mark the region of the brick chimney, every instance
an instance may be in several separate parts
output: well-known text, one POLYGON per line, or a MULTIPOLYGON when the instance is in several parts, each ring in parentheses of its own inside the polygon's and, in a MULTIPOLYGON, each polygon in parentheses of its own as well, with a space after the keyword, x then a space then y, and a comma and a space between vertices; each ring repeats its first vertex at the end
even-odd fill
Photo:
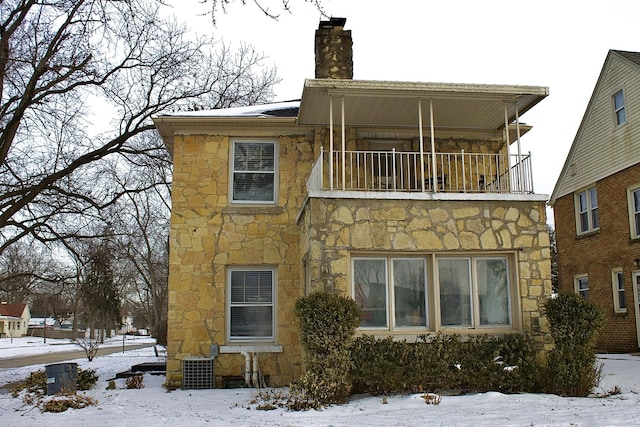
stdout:
POLYGON ((315 36, 315 77, 318 79, 353 79, 353 74, 352 44, 351 30, 344 30, 344 26, 346 22, 346 18, 336 18, 332 17, 327 21, 320 21, 319 27, 316 31, 315 36))

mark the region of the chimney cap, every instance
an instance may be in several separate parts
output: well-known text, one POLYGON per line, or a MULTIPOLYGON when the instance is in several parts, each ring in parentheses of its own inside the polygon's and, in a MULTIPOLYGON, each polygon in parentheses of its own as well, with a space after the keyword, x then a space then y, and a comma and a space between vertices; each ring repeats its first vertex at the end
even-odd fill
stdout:
POLYGON ((327 21, 320 21, 319 25, 319 29, 329 29, 339 27, 344 27, 344 26, 346 22, 347 18, 332 17, 327 21))

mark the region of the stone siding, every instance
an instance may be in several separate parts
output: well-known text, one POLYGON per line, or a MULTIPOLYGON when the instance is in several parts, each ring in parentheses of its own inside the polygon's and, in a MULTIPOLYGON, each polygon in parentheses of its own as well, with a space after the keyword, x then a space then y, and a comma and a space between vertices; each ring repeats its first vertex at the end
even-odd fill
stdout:
MULTIPOLYGON (((277 274, 276 301, 276 342, 267 344, 282 345, 283 353, 259 354, 260 366, 263 374, 269 376, 272 384, 286 384, 300 372, 300 353, 293 309, 294 302, 304 292, 299 249, 299 228, 294 221, 304 202, 306 192, 305 181, 313 162, 311 146, 306 136, 288 136, 277 138, 279 157, 278 203, 274 206, 229 206, 229 168, 230 138, 199 135, 183 136, 175 135, 174 169, 169 286, 167 381, 180 383, 182 378, 182 360, 189 356, 209 356, 211 344, 228 345, 226 334, 227 268, 233 266, 263 266, 276 267, 277 274)), ((220 354, 216 359, 217 384, 221 385, 221 376, 243 375, 244 359, 238 354, 220 354)))
POLYGON ((521 319, 514 319, 514 328, 521 330, 534 339, 540 349, 550 346, 547 321, 542 314, 542 304, 551 294, 550 250, 544 203, 519 202, 459 201, 372 200, 354 199, 311 199, 305 210, 301 245, 310 278, 309 291, 328 291, 351 295, 349 275, 351 253, 389 253, 439 255, 456 253, 475 254, 510 253, 517 264, 517 276, 519 280, 519 311, 521 319))

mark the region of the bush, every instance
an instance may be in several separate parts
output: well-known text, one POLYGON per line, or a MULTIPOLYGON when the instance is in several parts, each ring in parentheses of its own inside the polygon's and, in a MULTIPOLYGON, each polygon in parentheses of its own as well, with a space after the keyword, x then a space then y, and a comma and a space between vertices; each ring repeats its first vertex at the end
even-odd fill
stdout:
POLYGON ((76 384, 77 390, 81 390, 83 391, 90 390, 97 382, 99 378, 95 370, 91 369, 87 369, 85 370, 78 368, 77 373, 76 384))
POLYGON ((134 375, 129 377, 125 380, 125 388, 128 389, 140 389, 144 388, 143 379, 143 375, 139 374, 138 375, 134 375))
POLYGON ((560 294, 556 298, 548 300, 545 305, 544 309, 550 325, 551 335, 554 341, 555 347, 547 356, 548 383, 547 388, 549 392, 570 396, 586 396, 598 385, 601 371, 601 367, 596 365, 595 344, 598 332, 604 325, 605 321, 603 312, 600 306, 576 294, 560 294))
MULTIPOLYGON (((45 370, 41 369, 30 373, 28 377, 22 382, 15 387, 12 391, 13 396, 17 397, 22 390, 26 390, 27 392, 38 396, 47 395, 47 379, 45 370)), ((95 370, 89 369, 83 370, 79 368, 77 369, 76 386, 77 390, 90 390, 97 382, 99 378, 95 370)))
POLYGON ((351 373, 353 382, 354 392, 364 392, 376 395, 395 393, 452 390, 463 392, 476 392, 492 390, 506 392, 539 391, 539 367, 535 360, 535 352, 525 337, 521 335, 508 335, 500 337, 480 336, 463 341, 459 335, 449 335, 439 334, 432 337, 423 336, 417 342, 395 341, 391 336, 380 340, 366 335, 355 339, 351 348, 353 369, 351 373))
POLYGON ((303 407, 317 407, 334 403, 342 403, 348 401, 351 389, 351 382, 349 376, 351 365, 350 353, 348 344, 361 320, 361 313, 354 300, 350 298, 332 294, 320 293, 315 293, 309 296, 297 299, 294 310, 298 320, 300 340, 305 353, 303 361, 304 371, 300 379, 297 392, 300 401, 304 401, 303 407))

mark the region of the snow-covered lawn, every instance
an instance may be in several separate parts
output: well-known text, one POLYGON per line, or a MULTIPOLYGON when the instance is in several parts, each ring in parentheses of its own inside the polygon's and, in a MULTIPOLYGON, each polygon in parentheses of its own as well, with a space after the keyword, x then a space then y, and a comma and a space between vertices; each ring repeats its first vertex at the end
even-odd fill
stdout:
MULTIPOLYGON (((176 390, 169 393, 162 387, 163 377, 144 375, 144 389, 124 390, 124 380, 117 380, 117 390, 106 390, 107 380, 134 364, 158 360, 152 347, 98 357, 91 362, 84 359, 74 359, 82 369, 95 369, 101 378, 94 389, 85 393, 99 402, 96 406, 59 413, 43 413, 9 394, 0 394, 0 426, 32 425, 55 426, 200 426, 204 425, 235 426, 422 426, 433 425, 492 426, 625 426, 640 425, 640 356, 618 354, 600 356, 604 366, 604 379, 595 394, 606 395, 617 386, 621 393, 605 397, 567 398, 545 394, 522 394, 508 395, 494 392, 459 396, 443 396, 440 405, 427 405, 419 394, 387 397, 385 404, 382 397, 356 396, 346 405, 330 407, 320 411, 293 412, 282 409, 267 411, 255 410, 255 404, 249 404, 258 392, 252 389, 176 390)), ((24 368, 0 370, 0 385, 22 379, 31 371, 43 368, 42 364, 24 368)), ((5 358, 13 354, 4 340, 0 340, 0 357, 5 358)), ((46 351, 55 344, 48 339, 47 346, 40 344, 30 345, 31 351, 46 351)))

